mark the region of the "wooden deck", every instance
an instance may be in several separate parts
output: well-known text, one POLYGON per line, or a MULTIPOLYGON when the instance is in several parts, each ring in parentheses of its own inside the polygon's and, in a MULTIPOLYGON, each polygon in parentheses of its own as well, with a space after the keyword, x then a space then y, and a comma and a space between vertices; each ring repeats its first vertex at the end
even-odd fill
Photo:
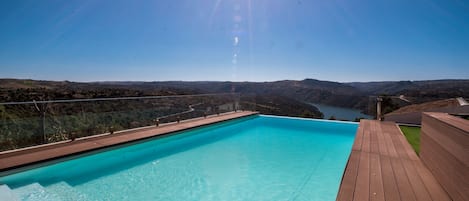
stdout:
POLYGON ((366 201, 370 200, 407 201, 444 201, 451 200, 446 192, 416 154, 401 132, 397 125, 391 122, 384 122, 369 120, 362 120, 360 124, 352 150, 342 181, 338 194, 337 201, 366 201))
POLYGON ((455 116, 443 113, 423 113, 422 118, 420 157, 422 161, 428 168, 454 201, 469 201, 469 121, 455 116))
POLYGON ((211 116, 206 118, 200 118, 184 121, 180 123, 175 123, 159 126, 161 127, 151 127, 140 129, 135 129, 117 133, 72 141, 65 142, 43 146, 40 146, 17 151, 0 153, 0 175, 6 171, 38 163, 42 163, 48 161, 74 155, 124 144, 131 142, 135 142, 155 137, 193 128, 207 125, 229 120, 254 115, 258 113, 256 112, 242 111, 244 112, 235 112, 211 116))

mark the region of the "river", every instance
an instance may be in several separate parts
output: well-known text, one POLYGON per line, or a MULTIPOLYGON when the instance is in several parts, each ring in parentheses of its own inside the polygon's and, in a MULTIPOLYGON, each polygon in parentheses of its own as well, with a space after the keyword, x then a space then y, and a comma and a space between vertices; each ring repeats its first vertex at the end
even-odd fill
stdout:
POLYGON ((328 119, 332 116, 339 120, 346 120, 353 121, 357 118, 361 118, 372 119, 373 117, 369 115, 363 114, 360 110, 348 108, 338 107, 321 104, 314 103, 310 103, 319 109, 324 115, 324 119, 328 119))

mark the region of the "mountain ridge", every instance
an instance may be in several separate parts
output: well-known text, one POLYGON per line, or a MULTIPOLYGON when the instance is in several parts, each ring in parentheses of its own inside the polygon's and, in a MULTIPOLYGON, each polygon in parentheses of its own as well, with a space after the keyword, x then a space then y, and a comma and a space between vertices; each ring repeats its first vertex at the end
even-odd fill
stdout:
POLYGON ((65 91, 88 90, 129 90, 139 92, 135 95, 157 95, 162 91, 167 91, 163 94, 186 94, 209 93, 219 93, 234 92, 270 96, 281 96, 286 97, 307 103, 319 103, 343 107, 365 110, 366 106, 370 104, 370 98, 378 95, 382 95, 414 97, 422 101, 430 99, 439 99, 459 97, 467 97, 469 93, 469 79, 447 79, 412 81, 385 81, 363 82, 342 82, 327 81, 315 79, 293 80, 283 80, 267 82, 242 82, 220 81, 154 81, 150 82, 142 81, 109 81, 87 82, 54 81, 23 79, 0 79, 0 89, 5 90, 40 88, 51 90, 65 91))

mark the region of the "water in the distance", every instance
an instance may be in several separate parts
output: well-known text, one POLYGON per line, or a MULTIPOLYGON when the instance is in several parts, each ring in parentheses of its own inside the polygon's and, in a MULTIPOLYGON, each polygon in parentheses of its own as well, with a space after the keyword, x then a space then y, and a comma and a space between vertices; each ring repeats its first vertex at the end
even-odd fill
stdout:
POLYGON ((23 200, 137 200, 192 201, 207 200, 220 201, 253 200, 258 201, 305 200, 335 201, 342 175, 350 153, 357 127, 357 123, 346 123, 265 116, 260 116, 247 120, 236 120, 151 141, 59 163, 0 178, 0 184, 7 184, 23 200))
POLYGON ((324 117, 324 119, 328 119, 332 116, 336 118, 334 119, 345 120, 353 121, 357 118, 359 118, 372 119, 373 117, 369 115, 363 114, 360 110, 348 108, 331 106, 322 104, 314 103, 311 104, 316 107, 323 113, 324 117))

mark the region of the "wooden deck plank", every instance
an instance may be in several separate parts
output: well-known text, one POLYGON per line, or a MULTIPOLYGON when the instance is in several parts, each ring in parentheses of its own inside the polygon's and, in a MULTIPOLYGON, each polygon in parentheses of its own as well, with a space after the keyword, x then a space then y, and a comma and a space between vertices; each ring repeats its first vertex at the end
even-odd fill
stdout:
POLYGON ((382 176, 381 169, 378 140, 378 126, 376 123, 372 123, 370 129, 371 129, 370 144, 371 148, 370 161, 370 200, 383 201, 384 201, 384 193, 382 176))
POLYGON ((370 131, 369 126, 370 126, 369 122, 365 122, 363 129, 364 129, 363 138, 360 154, 359 163, 359 167, 357 175, 356 186, 356 187, 353 200, 356 201, 363 201, 368 200, 369 196, 370 182, 369 184, 370 172, 370 161, 369 157, 370 143, 370 131))
POLYGON ((393 169, 394 175, 401 200, 416 200, 415 197, 414 193, 412 189, 406 173, 400 162, 399 157, 400 155, 397 153, 399 152, 396 148, 395 144, 393 143, 392 136, 396 134, 391 130, 387 126, 383 124, 382 126, 383 130, 383 134, 386 141, 386 145, 390 154, 390 161, 392 169, 393 169))
POLYGON ((359 140, 355 141, 353 150, 346 169, 339 192, 338 200, 343 201, 357 200, 355 201, 378 200, 386 200, 419 201, 423 200, 444 201, 451 200, 448 194, 441 186, 432 174, 420 160, 398 127, 394 123, 366 120, 362 120, 356 136, 359 140))
POLYGON ((383 188, 384 192, 385 200, 400 200, 400 194, 398 189, 397 184, 392 167, 391 162, 388 156, 381 156, 380 158, 382 175, 383 183, 383 188))
POLYGON ((467 132, 469 132, 469 126, 466 121, 467 120, 450 115, 448 115, 444 113, 432 112, 431 112, 426 113, 426 114, 435 118, 437 118, 445 122, 446 124, 451 125, 458 128, 463 130, 467 132))
POLYGON ((399 200, 404 200, 415 201, 416 199, 411 185, 408 179, 407 173, 405 171, 399 159, 397 158, 391 158, 390 161, 395 174, 396 182, 399 193, 401 199, 399 200))
POLYGON ((392 142, 391 135, 389 130, 386 130, 383 126, 382 134, 384 138, 386 145, 388 149, 389 157, 393 158, 397 158, 398 156, 397 152, 392 142))
POLYGON ((382 133, 376 135, 378 140, 379 151, 380 157, 380 162, 383 186, 383 190, 386 189, 385 193, 384 191, 385 200, 398 200, 401 198, 400 197, 393 171, 389 157, 389 154, 388 149, 386 145, 385 138, 383 134, 382 128, 381 124, 376 124, 378 133, 382 133))
POLYGON ((372 123, 370 126, 370 152, 378 154, 379 153, 378 140, 377 135, 378 129, 376 123, 372 123))
MULTIPOLYGON (((469 175, 456 171, 465 167, 463 163, 457 160, 449 153, 444 149, 438 145, 435 141, 427 136, 422 135, 422 139, 425 138, 430 138, 426 140, 426 147, 421 147, 427 150, 421 153, 421 157, 425 159, 425 164, 429 166, 435 176, 441 178, 441 182, 446 183, 446 188, 451 190, 455 189, 459 186, 465 188, 465 192, 469 192, 469 175), (450 170, 452 174, 446 174, 444 170, 450 170), (442 163, 438 161, 444 161, 447 160, 447 163, 442 163)), ((456 191, 452 191, 451 195, 454 200, 469 200, 465 198, 464 199, 464 195, 456 191)))
POLYGON ((432 200, 432 199, 423 182, 414 167, 412 161, 408 160, 402 162, 405 170, 407 174, 413 190, 414 190, 416 199, 420 201, 428 201, 432 200))
POLYGON ((369 196, 371 201, 384 201, 384 192, 382 176, 381 169, 381 163, 379 154, 371 153, 370 156, 370 194, 369 196))
POLYGON ((436 179, 431 173, 424 165, 421 161, 413 161, 415 167, 417 172, 422 179, 422 181, 425 186, 430 194, 430 195, 434 201, 450 201, 451 199, 444 189, 441 188, 436 179))
MULTIPOLYGON (((378 142, 378 147, 380 156, 389 156, 389 152, 388 152, 385 140, 383 134, 376 134, 378 142)), ((382 133, 383 132, 380 124, 377 124, 377 131, 378 133, 382 133)))
POLYGON ((365 125, 365 123, 362 123, 357 130, 356 137, 355 136, 355 141, 352 147, 352 150, 361 150, 361 146, 362 144, 364 134, 363 132, 365 125))
POLYGON ((437 181, 441 183, 445 190, 453 200, 469 200, 469 121, 452 115, 441 113, 422 113, 422 120, 420 155, 422 161, 435 177, 437 181))
POLYGON ((364 130, 364 135, 362 147, 361 151, 364 152, 370 153, 371 149, 371 138, 370 140, 371 133, 370 129, 366 129, 368 130, 364 130))
MULTIPOLYGON (((369 159, 369 153, 367 152, 361 152, 359 162, 359 166, 356 183, 354 196, 353 200, 356 201, 364 201, 369 200, 369 196, 370 182, 369 177, 370 179, 370 169, 369 164, 370 166, 369 159)), ((365 139, 365 144, 368 143, 365 139)))
POLYGON ((414 150, 411 148, 410 144, 406 141, 404 136, 396 124, 396 131, 397 129, 396 135, 392 136, 396 149, 402 150, 400 159, 409 178, 410 183, 415 194, 416 199, 423 201, 428 200, 432 200, 430 193, 427 189, 419 174, 414 165, 413 161, 418 161, 419 159, 416 154, 414 150))
POLYGON ((390 136, 393 146, 394 145, 396 152, 398 156, 398 158, 403 159, 410 160, 410 158, 407 152, 401 144, 400 138, 399 134, 393 133, 391 133, 390 136))
POLYGON ((359 161, 360 153, 356 151, 352 150, 347 166, 347 168, 345 171, 341 186, 342 191, 339 191, 337 199, 339 201, 352 201, 355 189, 355 187, 358 171, 359 165, 359 161))
POLYGON ((422 132, 428 137, 434 140, 439 145, 437 146, 446 147, 446 151, 450 153, 460 161, 464 163, 467 166, 469 166, 469 157, 467 157, 469 144, 469 140, 467 140, 467 135, 464 131, 459 129, 455 129, 454 126, 448 124, 438 123, 438 120, 433 118, 424 118, 428 123, 422 128, 422 132), (452 130, 451 135, 445 135, 439 132, 439 130, 452 130))

